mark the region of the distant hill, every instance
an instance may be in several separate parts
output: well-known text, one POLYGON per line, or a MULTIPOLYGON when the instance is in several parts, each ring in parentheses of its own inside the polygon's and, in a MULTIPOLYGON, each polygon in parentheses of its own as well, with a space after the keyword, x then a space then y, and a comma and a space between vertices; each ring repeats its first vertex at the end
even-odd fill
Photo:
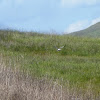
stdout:
POLYGON ((79 31, 71 33, 68 35, 79 36, 84 36, 88 37, 86 36, 91 37, 100 37, 100 22, 99 22, 95 24, 86 29, 79 31))

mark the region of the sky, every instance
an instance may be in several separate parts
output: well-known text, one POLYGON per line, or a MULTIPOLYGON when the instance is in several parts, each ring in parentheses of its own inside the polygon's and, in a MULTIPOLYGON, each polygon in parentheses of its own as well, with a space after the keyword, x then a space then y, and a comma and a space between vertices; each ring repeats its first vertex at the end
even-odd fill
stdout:
POLYGON ((100 21, 100 0, 0 0, 0 28, 3 29, 7 28, 8 29, 13 29, 23 31, 30 31, 47 32, 51 32, 64 33, 66 34, 77 31, 82 30, 100 21))

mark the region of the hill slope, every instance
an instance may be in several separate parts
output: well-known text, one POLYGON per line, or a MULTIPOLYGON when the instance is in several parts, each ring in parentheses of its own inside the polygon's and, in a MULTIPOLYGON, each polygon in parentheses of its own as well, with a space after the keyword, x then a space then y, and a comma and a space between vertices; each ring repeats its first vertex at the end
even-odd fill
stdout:
POLYGON ((70 35, 78 36, 82 36, 95 37, 100 37, 100 22, 96 23, 95 25, 93 25, 86 29, 79 31, 68 34, 70 35))

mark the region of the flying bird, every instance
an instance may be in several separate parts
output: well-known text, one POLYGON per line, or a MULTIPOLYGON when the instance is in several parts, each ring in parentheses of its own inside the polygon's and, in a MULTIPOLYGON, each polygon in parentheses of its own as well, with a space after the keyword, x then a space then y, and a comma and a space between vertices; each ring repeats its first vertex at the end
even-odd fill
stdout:
POLYGON ((64 46, 63 46, 59 48, 58 48, 55 46, 57 50, 57 51, 61 51, 63 47, 64 49, 64 46))

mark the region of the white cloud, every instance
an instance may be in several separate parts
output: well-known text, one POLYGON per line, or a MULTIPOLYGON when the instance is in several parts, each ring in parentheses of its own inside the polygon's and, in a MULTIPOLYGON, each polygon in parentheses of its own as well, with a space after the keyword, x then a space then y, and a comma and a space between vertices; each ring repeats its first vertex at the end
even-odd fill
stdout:
POLYGON ((99 3, 100 3, 100 1, 98 0, 61 0, 61 2, 62 6, 71 7, 79 5, 95 5, 99 3))
POLYGON ((66 28, 65 33, 69 33, 81 30, 85 28, 86 28, 88 21, 79 21, 74 23, 73 23, 69 25, 67 29, 66 28))
POLYGON ((97 23, 98 22, 100 22, 100 16, 99 18, 93 19, 90 25, 93 25, 97 23))
POLYGON ((21 4, 26 0, 15 0, 16 3, 21 4))
POLYGON ((87 20, 81 21, 76 22, 69 25, 67 29, 66 29, 64 33, 66 34, 69 33, 77 31, 82 30, 86 28, 91 26, 92 25, 96 24, 96 23, 100 22, 100 17, 95 19, 94 19, 90 21, 87 20))

